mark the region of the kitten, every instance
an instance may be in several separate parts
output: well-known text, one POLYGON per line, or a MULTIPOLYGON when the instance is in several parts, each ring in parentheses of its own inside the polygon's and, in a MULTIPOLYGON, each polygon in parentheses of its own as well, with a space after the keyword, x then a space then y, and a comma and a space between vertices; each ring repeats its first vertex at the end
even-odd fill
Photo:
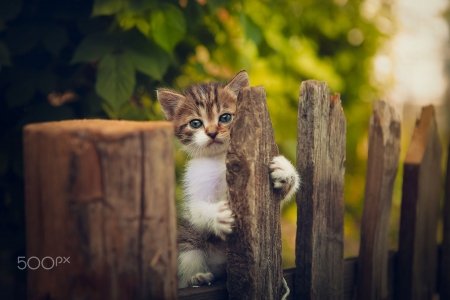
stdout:
MULTIPOLYGON (((235 115, 237 97, 240 90, 245 87, 249 86, 249 78, 246 71, 241 71, 227 84, 213 83, 203 83, 190 86, 182 94, 166 89, 158 89, 157 95, 167 120, 173 122, 176 135, 181 142, 184 149, 192 158, 187 165, 184 181, 184 187, 185 199, 178 227, 178 245, 179 251, 178 264, 179 288, 208 284, 215 280, 225 279, 226 273, 226 236, 231 233, 235 219, 227 201, 226 166, 226 155, 230 140, 230 126, 235 115)), ((272 161, 270 167, 270 176, 275 189, 279 189, 284 196, 283 203, 291 197, 298 188, 300 179, 295 169, 289 161, 283 156, 277 156, 272 161)))

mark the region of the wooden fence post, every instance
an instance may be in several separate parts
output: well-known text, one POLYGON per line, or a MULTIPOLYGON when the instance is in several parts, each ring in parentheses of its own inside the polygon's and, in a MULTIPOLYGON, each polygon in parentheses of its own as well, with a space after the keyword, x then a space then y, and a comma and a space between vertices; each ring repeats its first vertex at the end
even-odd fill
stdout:
POLYGON ((437 262, 437 247, 436 236, 441 190, 441 161, 442 149, 438 134, 433 105, 422 108, 421 118, 417 121, 410 146, 405 159, 404 168, 400 229, 398 258, 399 266, 399 271, 397 275, 398 289, 397 299, 431 299, 436 288, 437 262))
POLYGON ((398 167, 400 150, 400 120, 393 108, 383 101, 376 101, 373 106, 373 113, 370 120, 368 157, 364 207, 361 226, 361 241, 358 260, 357 287, 357 299, 365 300, 376 299, 388 299, 387 273, 388 269, 388 239, 393 189, 398 167))
POLYGON ((28 299, 177 299, 177 273, 176 216, 174 198, 174 186, 173 129, 171 124, 166 122, 137 122, 94 120, 77 120, 28 125, 24 130, 24 151, 27 231, 27 258, 30 265, 28 269, 28 299), (68 258, 68 262, 52 266, 52 261, 58 257, 68 258), (42 265, 35 270, 30 270, 38 265, 38 259, 42 265))
POLYGON ((441 250, 442 255, 441 262, 441 268, 440 295, 440 300, 450 300, 450 235, 450 145, 449 143, 447 162, 446 172, 445 191, 445 199, 443 213, 443 221, 444 233, 442 245, 441 250))
POLYGON ((238 97, 237 112, 231 132, 231 143, 227 156, 227 172, 228 196, 231 208, 236 216, 235 232, 228 237, 227 270, 227 285, 230 299, 246 299, 251 300, 258 299, 280 299, 282 294, 281 230, 280 225, 280 199, 274 194, 269 178, 269 165, 272 158, 278 155, 278 150, 275 143, 273 130, 267 108, 264 88, 260 86, 242 89, 238 97))
POLYGON ((338 95, 330 96, 326 83, 311 80, 301 83, 298 116, 297 166, 302 182, 300 190, 297 194, 298 213, 297 217, 296 258, 295 299, 343 299, 343 231, 344 209, 343 193, 344 189, 344 170, 346 135, 345 118, 338 95))

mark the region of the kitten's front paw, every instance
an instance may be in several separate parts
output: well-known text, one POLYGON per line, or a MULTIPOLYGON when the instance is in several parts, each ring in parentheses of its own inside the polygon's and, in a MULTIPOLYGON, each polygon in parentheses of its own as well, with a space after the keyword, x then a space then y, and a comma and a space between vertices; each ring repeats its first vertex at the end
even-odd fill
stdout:
POLYGON ((230 234, 232 232, 232 228, 235 221, 235 220, 234 216, 229 206, 229 202, 226 201, 222 201, 218 203, 218 211, 216 217, 216 226, 217 232, 216 232, 221 238, 225 240, 225 236, 226 234, 230 234))
POLYGON ((196 275, 192 276, 188 282, 188 285, 192 287, 197 287, 203 285, 208 285, 213 281, 214 277, 212 274, 213 273, 197 273, 196 275))
POLYGON ((288 199, 295 193, 298 188, 300 183, 300 179, 298 174, 296 170, 292 164, 283 156, 277 156, 271 161, 270 166, 270 177, 274 185, 274 188, 280 191, 283 197, 283 201, 288 199))

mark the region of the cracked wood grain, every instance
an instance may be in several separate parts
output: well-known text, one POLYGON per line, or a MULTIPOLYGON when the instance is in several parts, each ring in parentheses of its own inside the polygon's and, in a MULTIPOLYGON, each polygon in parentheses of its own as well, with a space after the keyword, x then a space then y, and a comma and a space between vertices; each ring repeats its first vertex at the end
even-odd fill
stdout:
POLYGON ((388 239, 393 190, 399 162, 401 126, 399 117, 392 107, 383 101, 376 101, 373 106, 373 112, 370 120, 369 133, 369 143, 363 215, 361 221, 361 240, 358 263, 357 299, 365 300, 376 299, 388 299, 388 239))
POLYGON ((298 211, 297 216, 296 255, 295 299, 343 299, 343 237, 344 203, 343 195, 344 187, 344 171, 346 131, 346 123, 340 100, 337 94, 330 97, 329 89, 326 83, 311 80, 301 83, 298 118, 297 166, 302 182, 297 198, 298 211))
POLYGON ((28 291, 29 299, 140 299, 177 299, 177 274, 176 216, 174 198, 174 167, 172 141, 173 133, 172 124, 164 122, 137 122, 94 120, 78 120, 27 125, 24 130, 24 149, 27 233, 27 256, 45 257, 70 256, 70 265, 59 265, 50 270, 38 269, 28 274, 28 291))
POLYGON ((238 96, 237 113, 231 131, 231 142, 226 159, 227 171, 228 197, 232 211, 236 216, 236 226, 234 232, 228 237, 227 268, 227 285, 230 299, 280 299, 282 294, 281 234, 280 221, 280 196, 275 194, 269 178, 269 164, 271 159, 278 154, 278 149, 275 143, 273 130, 266 104, 264 87, 252 87, 243 89, 238 96))

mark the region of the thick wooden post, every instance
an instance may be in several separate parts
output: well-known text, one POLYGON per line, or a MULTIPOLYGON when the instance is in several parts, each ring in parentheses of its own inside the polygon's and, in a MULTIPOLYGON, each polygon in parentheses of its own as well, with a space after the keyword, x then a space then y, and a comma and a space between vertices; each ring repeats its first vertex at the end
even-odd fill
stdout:
POLYGON ((346 124, 340 100, 338 95, 330 96, 326 82, 306 81, 301 84, 298 120, 297 167, 303 184, 297 194, 298 213, 297 218, 296 257, 295 299, 343 299, 343 249, 344 191, 344 170, 346 135, 346 124))
POLYGON ((400 150, 400 120, 393 108, 383 101, 376 101, 373 106, 373 113, 370 120, 368 159, 364 207, 361 226, 361 241, 358 262, 357 287, 357 299, 363 300, 388 299, 388 239, 393 189, 398 167, 400 150))
POLYGON ((441 268, 440 295, 440 300, 450 300, 450 143, 449 146, 446 172, 445 191, 445 199, 443 213, 443 222, 444 232, 441 250, 442 255, 441 264, 441 268))
POLYGON ((137 122, 94 120, 77 120, 29 125, 24 130, 24 150, 27 232, 28 284, 28 299, 177 299, 177 274, 176 216, 174 198, 174 186, 173 129, 171 124, 166 122, 137 122), (52 261, 58 262, 58 257, 68 259, 65 263, 52 265, 52 261), (39 259, 42 265, 35 270, 29 270, 37 266, 39 259))
POLYGON ((416 124, 411 143, 405 159, 404 168, 400 229, 398 257, 399 261, 398 284, 398 299, 431 299, 435 291, 437 270, 437 245, 436 236, 441 190, 441 161, 442 149, 438 134, 433 106, 423 107, 420 119, 416 124))
POLYGON ((278 150, 275 143, 273 130, 267 108, 265 97, 265 91, 263 87, 244 88, 240 93, 238 98, 236 118, 231 133, 231 144, 228 150, 227 159, 227 173, 228 195, 231 208, 236 216, 236 225, 234 233, 228 237, 227 269, 227 283, 229 295, 229 299, 249 300, 260 299, 280 299, 282 294, 281 232, 280 225, 280 200, 273 192, 272 185, 269 179, 269 165, 272 158, 278 155, 278 150))

